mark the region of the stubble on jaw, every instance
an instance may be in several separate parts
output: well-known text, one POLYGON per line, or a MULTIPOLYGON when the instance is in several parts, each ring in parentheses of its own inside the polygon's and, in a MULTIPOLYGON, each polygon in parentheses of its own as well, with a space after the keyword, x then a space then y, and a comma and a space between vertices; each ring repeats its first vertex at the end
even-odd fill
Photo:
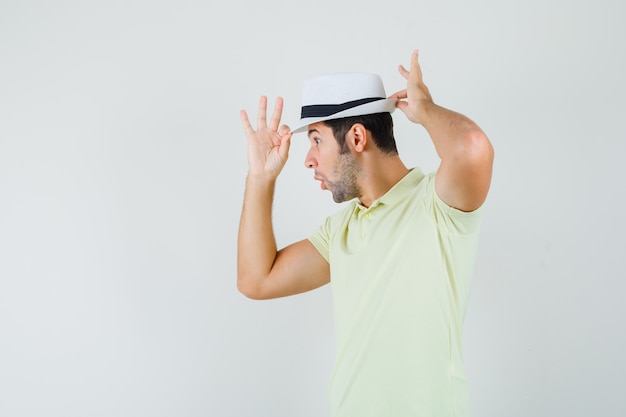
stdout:
POLYGON ((356 162, 355 158, 349 153, 340 153, 338 162, 335 166, 333 173, 337 180, 329 183, 328 187, 331 191, 333 196, 333 200, 338 203, 344 202, 360 196, 362 193, 357 180, 361 171, 361 169, 356 162))

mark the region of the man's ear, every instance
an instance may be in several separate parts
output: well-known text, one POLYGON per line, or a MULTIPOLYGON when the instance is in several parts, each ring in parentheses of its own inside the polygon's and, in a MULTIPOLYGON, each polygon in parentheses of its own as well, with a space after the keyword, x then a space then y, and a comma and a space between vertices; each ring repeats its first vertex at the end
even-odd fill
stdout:
POLYGON ((350 146, 357 152, 363 152, 366 148, 368 139, 367 135, 367 131, 364 126, 360 123, 355 123, 350 129, 348 133, 347 138, 350 142, 350 146))

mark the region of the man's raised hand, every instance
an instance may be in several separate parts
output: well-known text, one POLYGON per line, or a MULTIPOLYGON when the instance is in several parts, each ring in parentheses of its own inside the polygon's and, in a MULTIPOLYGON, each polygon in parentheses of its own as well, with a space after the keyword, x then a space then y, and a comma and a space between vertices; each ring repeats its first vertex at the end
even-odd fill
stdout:
POLYGON ((390 97, 399 99, 396 105, 407 117, 407 118, 415 123, 422 124, 422 112, 424 111, 425 105, 433 102, 431 95, 427 87, 423 81, 421 69, 418 60, 419 53, 416 49, 411 55, 410 70, 407 70, 403 65, 399 65, 398 70, 401 75, 407 80, 407 88, 397 92, 390 96, 390 97))
POLYGON ((240 116, 244 130, 248 140, 248 153, 249 175, 274 180, 280 173, 288 158, 288 154, 292 133, 286 125, 279 126, 283 107, 283 100, 280 96, 276 100, 273 112, 268 125, 267 120, 267 96, 260 96, 257 120, 257 128, 255 131, 250 122, 246 110, 240 110, 240 116))

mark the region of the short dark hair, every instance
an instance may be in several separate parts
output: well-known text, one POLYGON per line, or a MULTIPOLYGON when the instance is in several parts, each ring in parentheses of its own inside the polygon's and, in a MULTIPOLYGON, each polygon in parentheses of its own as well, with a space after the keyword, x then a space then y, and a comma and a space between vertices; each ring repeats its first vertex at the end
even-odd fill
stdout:
POLYGON ((346 135, 353 125, 359 123, 363 125, 366 130, 370 131, 375 144, 383 152, 389 154, 396 154, 398 153, 393 131, 393 121, 390 113, 385 112, 366 115, 354 116, 323 121, 324 124, 330 127, 340 147, 340 152, 344 153, 348 151, 345 145, 345 139, 346 135))

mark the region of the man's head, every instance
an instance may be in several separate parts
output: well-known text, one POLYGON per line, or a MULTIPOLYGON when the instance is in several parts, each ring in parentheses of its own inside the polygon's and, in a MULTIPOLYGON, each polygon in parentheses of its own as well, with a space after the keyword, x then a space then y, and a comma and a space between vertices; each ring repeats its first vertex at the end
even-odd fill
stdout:
POLYGON ((292 132, 307 130, 311 146, 305 160, 305 165, 315 170, 315 179, 321 181, 321 188, 332 191, 334 201, 340 202, 361 196, 361 188, 363 165, 362 156, 366 150, 388 155, 398 155, 393 132, 393 123, 391 114, 395 109, 396 99, 387 98, 381 79, 378 75, 366 73, 337 73, 311 78, 304 81, 301 117, 298 125, 292 132))

